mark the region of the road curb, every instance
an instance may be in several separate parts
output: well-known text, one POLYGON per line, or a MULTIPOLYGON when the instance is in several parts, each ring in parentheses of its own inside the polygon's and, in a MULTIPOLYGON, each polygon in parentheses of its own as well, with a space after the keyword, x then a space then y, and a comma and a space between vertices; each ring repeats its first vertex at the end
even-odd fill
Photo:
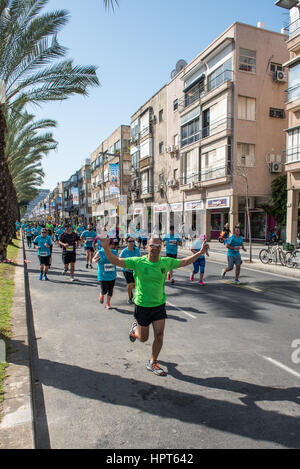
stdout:
POLYGON ((0 425, 0 448, 5 449, 35 449, 34 440, 31 383, 30 360, 29 352, 26 306, 24 260, 24 250, 23 241, 21 238, 21 244, 18 255, 17 264, 14 281, 15 285, 13 303, 11 315, 12 337, 9 345, 8 362, 4 383, 4 397, 2 417, 0 425))

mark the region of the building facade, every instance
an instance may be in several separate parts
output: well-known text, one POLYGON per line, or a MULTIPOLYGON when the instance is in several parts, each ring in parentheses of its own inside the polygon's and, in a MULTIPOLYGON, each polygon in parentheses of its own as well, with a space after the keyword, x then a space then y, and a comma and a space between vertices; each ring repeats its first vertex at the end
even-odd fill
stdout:
POLYGON ((125 195, 130 203, 129 185, 130 181, 130 126, 122 125, 102 142, 92 154, 90 158, 91 164, 91 191, 92 213, 92 218, 95 225, 100 221, 104 220, 111 225, 116 225, 118 222, 118 215, 121 197, 125 195))
POLYGON ((287 174, 288 202, 287 205, 287 241, 295 245, 297 240, 297 235, 299 231, 299 201, 300 179, 300 5, 298 1, 292 0, 278 0, 276 5, 288 10, 290 19, 287 31, 288 36, 286 42, 289 53, 289 60, 284 64, 288 74, 288 86, 286 100, 286 109, 288 116, 288 123, 286 131, 285 170, 287 174))
POLYGON ((189 223, 195 231, 197 217, 201 213, 201 231, 206 232, 209 238, 217 238, 225 223, 229 222, 231 230, 239 221, 247 237, 248 231, 246 212, 246 186, 248 191, 252 234, 253 239, 265 240, 269 230, 276 223, 262 210, 262 205, 271 199, 271 182, 283 172, 282 150, 285 146, 283 131, 287 124, 284 99, 285 79, 278 74, 288 56, 284 34, 268 31, 261 25, 257 27, 239 23, 235 23, 171 80, 167 87, 166 171, 167 191, 166 199, 173 212, 180 210, 189 215, 189 223))

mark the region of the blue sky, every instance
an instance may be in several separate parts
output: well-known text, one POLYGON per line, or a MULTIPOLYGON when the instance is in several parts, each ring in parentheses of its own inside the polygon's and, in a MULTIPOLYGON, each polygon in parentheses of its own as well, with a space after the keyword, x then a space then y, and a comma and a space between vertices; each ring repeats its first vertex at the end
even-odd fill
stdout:
POLYGON ((46 174, 43 187, 53 190, 57 182, 68 179, 81 165, 82 161, 90 156, 93 150, 121 124, 130 124, 130 117, 134 112, 170 79, 170 73, 179 59, 185 59, 188 63, 235 21, 256 25, 258 21, 265 21, 267 29, 278 31, 288 22, 287 12, 275 6, 275 0, 212 0, 119 0, 120 7, 114 13, 105 11, 102 0, 50 0, 47 10, 67 9, 72 15, 68 24, 57 37, 61 43, 69 48, 68 57, 78 64, 93 64, 98 66, 98 76, 102 87, 90 89, 89 98, 73 97, 61 103, 51 103, 34 110, 38 118, 44 117, 56 119, 59 125, 53 134, 59 143, 58 150, 49 154, 43 161, 43 167, 46 174))

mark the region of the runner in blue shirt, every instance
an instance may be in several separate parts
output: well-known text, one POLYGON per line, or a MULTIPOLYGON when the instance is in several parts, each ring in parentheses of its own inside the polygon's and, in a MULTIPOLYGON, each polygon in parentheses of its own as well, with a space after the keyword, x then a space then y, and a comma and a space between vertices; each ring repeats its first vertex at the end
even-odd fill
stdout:
MULTIPOLYGON (((163 239, 164 244, 166 247, 166 257, 170 257, 176 259, 177 259, 178 251, 178 246, 182 246, 182 241, 180 236, 179 235, 174 233, 174 225, 170 226, 170 233, 166 235, 163 239)), ((174 284, 175 282, 173 275, 173 270, 167 273, 167 280, 171 280, 171 284, 174 284)))
POLYGON ((235 274, 235 284, 240 285, 239 277, 242 261, 240 253, 240 249, 246 252, 247 251, 244 246, 243 242, 243 238, 241 235, 241 230, 239 226, 235 226, 234 233, 228 240, 226 246, 228 250, 227 254, 228 266, 227 268, 222 270, 221 276, 224 280, 226 273, 233 270, 234 266, 236 267, 235 274))
POLYGON ((97 233, 93 230, 93 226, 89 223, 88 228, 88 229, 83 232, 80 237, 81 240, 84 241, 84 248, 86 252, 86 268, 88 268, 90 264, 90 269, 94 267, 92 267, 92 262, 94 250, 93 243, 94 239, 97 235, 97 233))
MULTIPOLYGON (((206 250, 206 253, 202 255, 193 263, 193 271, 190 276, 190 281, 194 282, 194 275, 198 273, 200 269, 200 279, 199 281, 200 285, 204 286, 203 277, 204 279, 205 266, 206 262, 205 258, 205 254, 209 257, 208 250, 206 250)), ((199 240, 197 240, 193 243, 191 251, 194 253, 201 251, 203 244, 204 243, 205 243, 207 239, 205 234, 201 234, 199 240)))
POLYGON ((44 275, 44 279, 48 281, 49 280, 47 276, 50 265, 50 259, 51 255, 50 246, 52 246, 52 241, 51 236, 48 235, 46 228, 42 228, 41 235, 38 235, 34 240, 34 246, 38 248, 37 254, 40 262, 40 273, 39 280, 42 280, 44 275))
MULTIPOLYGON (((126 238, 127 248, 123 249, 120 255, 120 258, 125 258, 140 257, 141 255, 140 250, 136 247, 134 243, 135 243, 134 237, 127 235, 126 238)), ((127 304, 134 304, 133 299, 133 290, 135 286, 135 282, 133 272, 134 271, 123 268, 122 267, 123 274, 125 278, 127 284, 127 288, 128 296, 127 304)))
MULTIPOLYGON (((101 292, 99 298, 100 303, 103 304, 105 295, 107 295, 107 301, 105 307, 107 309, 111 309, 111 305, 110 302, 113 295, 113 291, 115 283, 117 276, 116 266, 109 262, 106 256, 103 248, 100 248, 93 258, 93 262, 98 262, 98 281, 100 282, 101 292)), ((110 246, 111 252, 115 255, 117 255, 117 251, 112 248, 114 243, 113 239, 110 239, 110 246)))
POLYGON ((26 238, 27 242, 27 247, 30 248, 31 248, 33 235, 32 230, 32 226, 28 225, 25 229, 26 238))

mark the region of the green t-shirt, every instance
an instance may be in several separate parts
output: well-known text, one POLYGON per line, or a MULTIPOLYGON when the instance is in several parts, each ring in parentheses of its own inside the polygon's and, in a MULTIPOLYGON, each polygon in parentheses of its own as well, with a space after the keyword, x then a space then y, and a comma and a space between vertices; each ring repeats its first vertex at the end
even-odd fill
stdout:
POLYGON ((133 270, 135 282, 135 289, 134 300, 135 304, 145 307, 153 307, 163 305, 166 301, 165 288, 165 283, 168 271, 178 268, 181 260, 165 257, 159 257, 159 262, 150 262, 146 256, 138 257, 124 259, 126 269, 133 270))

